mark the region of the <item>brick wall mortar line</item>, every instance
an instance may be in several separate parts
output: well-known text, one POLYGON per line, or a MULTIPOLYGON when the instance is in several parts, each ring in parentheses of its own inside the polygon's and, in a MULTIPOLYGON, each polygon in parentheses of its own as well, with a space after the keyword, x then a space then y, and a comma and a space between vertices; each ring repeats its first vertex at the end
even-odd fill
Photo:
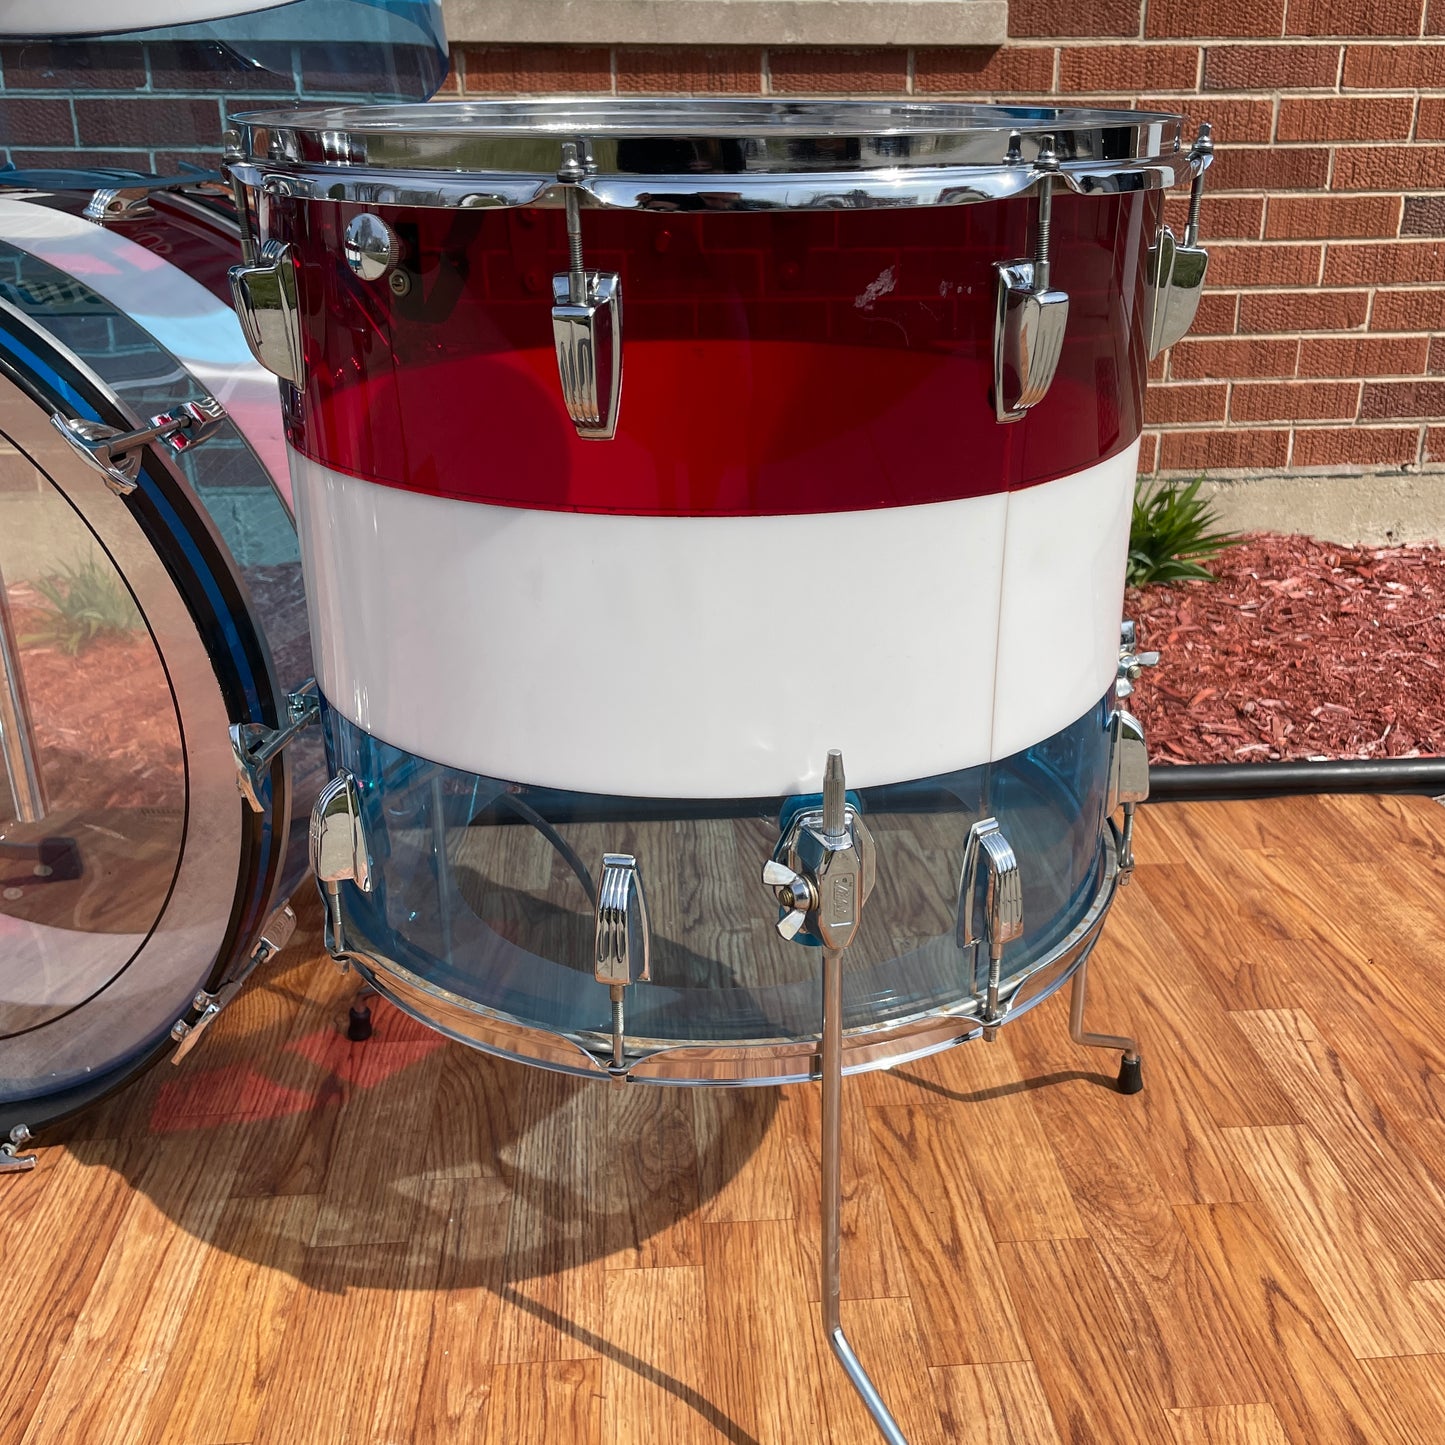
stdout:
POLYGON ((760 77, 761 91, 763 95, 772 95, 772 84, 770 50, 767 46, 761 50, 760 63, 760 77))
POLYGON ((916 94, 916 47, 909 46, 907 51, 905 75, 905 82, 906 92, 910 97, 916 94))

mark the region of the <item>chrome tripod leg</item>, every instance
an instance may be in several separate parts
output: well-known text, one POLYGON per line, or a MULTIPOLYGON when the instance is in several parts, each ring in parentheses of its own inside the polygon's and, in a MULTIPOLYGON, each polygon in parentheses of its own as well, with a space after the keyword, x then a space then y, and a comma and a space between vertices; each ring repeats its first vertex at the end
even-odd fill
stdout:
POLYGON ((829 1344, 889 1445, 907 1445, 906 1439, 851 1347, 843 1331, 840 1312, 841 1121, 842 1047, 842 949, 824 949, 821 1080, 822 1086, 822 1319, 829 1344))
POLYGON ((1089 1032, 1084 1029, 1084 1016, 1089 959, 1087 956, 1075 972, 1072 988, 1070 1012, 1070 1034, 1073 1041, 1084 1046, 1121 1050, 1123 1054, 1117 1086, 1120 1093, 1127 1094, 1139 1093, 1143 1087, 1140 1053, 1137 1042, 1132 1038, 1089 1032))

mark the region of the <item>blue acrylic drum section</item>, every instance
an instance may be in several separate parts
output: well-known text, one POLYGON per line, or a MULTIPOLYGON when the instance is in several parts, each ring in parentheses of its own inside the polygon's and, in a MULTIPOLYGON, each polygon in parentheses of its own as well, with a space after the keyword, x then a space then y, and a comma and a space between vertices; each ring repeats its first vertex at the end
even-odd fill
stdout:
MULTIPOLYGON (((820 1017, 820 951, 777 936, 778 911, 758 873, 799 800, 773 797, 722 801, 614 797, 534 788, 443 767, 395 749, 328 709, 325 727, 331 765, 355 777, 370 865, 370 892, 347 883, 338 894, 340 945, 379 990, 435 1027, 496 1052, 588 1074, 611 1047, 609 992, 593 975, 596 895, 603 852, 632 853, 643 876, 651 936, 651 980, 626 989, 626 1046, 630 1077, 671 1082, 773 1082, 810 1076, 820 1017)), ((1060 733, 1006 760, 931 778, 863 789, 851 796, 876 843, 877 877, 859 932, 844 960, 844 1024, 852 1069, 895 1063, 976 1034, 989 963, 985 951, 959 941, 960 876, 970 825, 984 816, 996 817, 1021 861, 1025 929, 1003 952, 1004 997, 1012 1017, 1059 987, 1086 955, 1115 885, 1115 852, 1105 817, 1113 694, 1060 733)))

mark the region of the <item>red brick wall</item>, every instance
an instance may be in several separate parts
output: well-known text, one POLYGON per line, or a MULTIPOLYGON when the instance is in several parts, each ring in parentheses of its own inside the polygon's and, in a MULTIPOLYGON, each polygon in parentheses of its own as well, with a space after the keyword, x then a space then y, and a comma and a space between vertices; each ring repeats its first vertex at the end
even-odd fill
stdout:
MULTIPOLYGON (((1213 121, 1219 156, 1210 174, 1201 228, 1211 249, 1210 285, 1191 335, 1155 364, 1143 461, 1146 472, 1445 469, 1445 413, 1445 0, 1220 0, 1212 6, 1180 0, 1097 0, 1068 7, 1041 0, 1010 0, 1011 41, 999 49, 875 49, 579 47, 456 47, 451 93, 916 95, 1155 107, 1213 121), (1061 38, 1056 30, 1066 11, 1087 34, 1061 38)), ((1171 220, 1182 227, 1183 194, 1171 203, 1171 220)))

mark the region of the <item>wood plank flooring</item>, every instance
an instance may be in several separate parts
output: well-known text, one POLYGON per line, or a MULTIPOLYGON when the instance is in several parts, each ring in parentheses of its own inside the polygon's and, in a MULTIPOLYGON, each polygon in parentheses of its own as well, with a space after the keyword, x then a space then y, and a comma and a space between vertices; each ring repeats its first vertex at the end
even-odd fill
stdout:
MULTIPOLYGON (((9 1274, 0 1321, 0 1445, 712 1445, 872 1444, 873 1427, 830 1358, 817 1317, 818 1094, 804 1085, 776 1091, 656 1090, 570 1080, 472 1053, 377 1003, 375 1037, 350 1045, 343 1030, 354 987, 320 952, 318 910, 304 899, 297 940, 222 1017, 182 1067, 164 1065, 42 1141, 37 1172, 0 1178, 0 1252, 9 1274)), ((845 1083, 844 1321, 915 1445, 1438 1445, 1445 1440, 1445 808, 1425 799, 1369 797, 1148 807, 1140 820, 1136 884, 1120 896, 1091 971, 1090 1023, 1141 1037, 1147 1090, 1129 1099, 1111 1089, 1117 1058, 1072 1045, 1062 998, 949 1055, 845 1083)))

